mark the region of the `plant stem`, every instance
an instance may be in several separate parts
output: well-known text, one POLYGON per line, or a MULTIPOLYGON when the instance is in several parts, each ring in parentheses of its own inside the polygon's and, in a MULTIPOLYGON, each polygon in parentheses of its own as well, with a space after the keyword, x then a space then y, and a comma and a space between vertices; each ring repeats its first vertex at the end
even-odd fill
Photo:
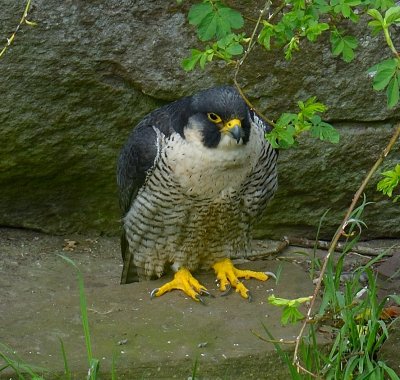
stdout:
POLYGON ((389 153, 393 147, 400 135, 400 122, 395 127, 395 131, 386 147, 382 152, 380 156, 368 173, 355 194, 342 222, 333 237, 327 254, 324 260, 320 275, 317 282, 315 290, 308 309, 307 314, 296 340, 296 344, 293 357, 293 364, 296 365, 299 371, 304 369, 300 364, 298 354, 300 342, 305 330, 307 323, 311 318, 311 313, 319 293, 324 275, 327 267, 328 261, 333 252, 334 252, 340 238, 344 232, 345 228, 348 223, 350 216, 360 197, 364 191, 372 176, 373 175, 389 153))
POLYGON ((400 58, 400 54, 399 53, 396 49, 394 45, 390 35, 388 26, 386 24, 383 28, 383 30, 386 42, 389 47, 393 53, 397 58, 400 58))
POLYGON ((260 112, 254 106, 249 100, 244 93, 239 84, 237 78, 241 67, 244 62, 247 58, 256 43, 254 40, 259 26, 262 19, 265 13, 269 10, 271 5, 271 1, 267 0, 265 4, 263 9, 261 10, 255 26, 252 33, 250 40, 248 44, 248 47, 245 52, 243 57, 237 61, 234 76, 234 83, 238 91, 248 106, 252 109, 263 119, 272 126, 275 126, 275 123, 260 112))
MULTIPOLYGON (((27 0, 23 15, 22 16, 15 30, 11 36, 9 37, 11 38, 7 38, 7 42, 6 44, 0 52, 0 58, 1 58, 8 48, 13 42, 17 33, 21 26, 24 22, 28 22, 26 19, 28 13, 30 9, 31 4, 31 0, 27 0)), ((31 25, 34 23, 29 22, 30 26, 31 25)))

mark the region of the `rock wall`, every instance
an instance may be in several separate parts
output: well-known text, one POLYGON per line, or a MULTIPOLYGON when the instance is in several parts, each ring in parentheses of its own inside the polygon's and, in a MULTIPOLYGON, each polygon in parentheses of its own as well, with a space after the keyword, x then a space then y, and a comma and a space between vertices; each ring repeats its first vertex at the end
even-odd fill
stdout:
MULTIPOLYGON (((174 1, 67 0, 62 2, 51 0, 35 0, 28 18, 39 24, 33 28, 24 26, 18 34, 15 42, 0 61, 0 194, 0 225, 31 228, 53 233, 61 233, 74 231, 113 234, 119 230, 119 215, 115 177, 116 158, 122 145, 136 122, 152 109, 169 101, 219 83, 231 83, 232 68, 216 63, 204 70, 185 74, 179 63, 198 42, 186 19, 189 1, 180 6, 174 1)), ((399 108, 388 112, 384 94, 374 92, 366 73, 367 68, 389 54, 382 40, 370 37, 366 30, 359 30, 361 44, 356 60, 347 64, 331 56, 327 44, 317 45, 304 44, 303 52, 287 63, 281 55, 267 54, 259 47, 243 67, 240 80, 244 89, 257 106, 273 119, 283 112, 294 110, 297 101, 315 95, 330 107, 326 117, 341 131, 341 142, 336 146, 304 138, 297 149, 279 152, 280 188, 256 234, 276 238, 286 235, 314 236, 321 215, 330 208, 323 230, 324 237, 334 231, 360 182, 388 140, 394 123, 400 119, 399 108)), ((369 228, 363 236, 400 236, 400 209, 373 190, 379 177, 375 176, 367 192, 368 200, 376 202, 367 208, 365 220, 369 228)), ((21 16, 25 2, 0 0, 0 35, 3 39, 11 34, 21 16)), ((400 160, 398 143, 384 167, 389 167, 400 160)), ((245 14, 256 14, 257 2, 246 2, 245 14)))

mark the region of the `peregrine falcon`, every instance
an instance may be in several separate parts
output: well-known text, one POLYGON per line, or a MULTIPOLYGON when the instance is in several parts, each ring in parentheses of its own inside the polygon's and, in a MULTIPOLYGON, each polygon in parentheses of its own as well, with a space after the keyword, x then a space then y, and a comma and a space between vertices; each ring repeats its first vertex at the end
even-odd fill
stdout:
POLYGON ((175 272, 174 279, 152 292, 152 297, 159 296, 173 289, 179 289, 195 300, 203 302, 202 295, 209 295, 208 290, 192 276, 191 271, 213 268, 219 282, 220 290, 225 292, 232 287, 245 298, 250 298, 250 293, 239 278, 254 278, 264 281, 268 278, 267 273, 236 269, 229 257, 245 256, 251 249, 251 235, 253 226, 259 219, 277 189, 277 173, 276 169, 277 153, 265 139, 265 134, 269 128, 246 104, 236 89, 230 86, 221 86, 202 91, 192 96, 183 98, 150 113, 134 128, 120 154, 118 162, 117 179, 123 216, 123 233, 121 241, 123 268, 121 283, 127 283, 158 278, 171 269, 175 272))

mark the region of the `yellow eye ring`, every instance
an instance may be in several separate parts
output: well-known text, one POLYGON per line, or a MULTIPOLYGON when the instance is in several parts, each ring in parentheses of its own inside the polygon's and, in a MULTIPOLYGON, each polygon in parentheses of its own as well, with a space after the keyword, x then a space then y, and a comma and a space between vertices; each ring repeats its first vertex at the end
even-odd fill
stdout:
POLYGON ((208 118, 211 122, 216 123, 214 124, 221 123, 222 121, 222 120, 220 116, 214 113, 207 113, 208 118))

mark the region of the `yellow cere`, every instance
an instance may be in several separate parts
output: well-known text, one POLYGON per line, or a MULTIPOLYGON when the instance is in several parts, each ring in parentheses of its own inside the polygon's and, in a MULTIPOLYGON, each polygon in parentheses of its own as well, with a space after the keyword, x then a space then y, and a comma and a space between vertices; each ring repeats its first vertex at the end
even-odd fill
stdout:
POLYGON ((222 132, 227 132, 234 127, 237 126, 241 127, 241 121, 238 119, 232 119, 225 123, 222 129, 222 132))

